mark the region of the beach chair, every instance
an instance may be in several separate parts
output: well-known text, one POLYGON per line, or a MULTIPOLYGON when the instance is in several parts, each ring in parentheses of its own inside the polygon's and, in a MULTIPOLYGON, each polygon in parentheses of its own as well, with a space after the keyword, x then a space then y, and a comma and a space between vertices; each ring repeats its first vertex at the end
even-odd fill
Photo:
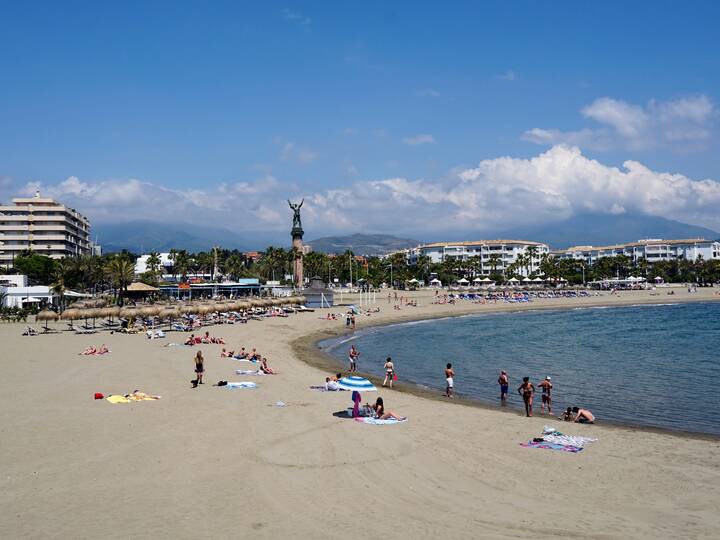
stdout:
POLYGON ((81 327, 73 326, 73 331, 77 334, 92 334, 96 333, 96 330, 92 329, 83 328, 81 327))

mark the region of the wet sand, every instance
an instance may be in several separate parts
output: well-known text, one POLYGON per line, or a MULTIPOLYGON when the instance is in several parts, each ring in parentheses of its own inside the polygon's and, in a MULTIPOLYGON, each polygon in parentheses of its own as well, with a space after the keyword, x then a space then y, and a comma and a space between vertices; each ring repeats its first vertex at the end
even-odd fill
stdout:
MULTIPOLYGON (((322 393, 308 388, 324 381, 328 359, 313 347, 318 338, 344 332, 344 322, 320 320, 327 311, 343 312, 339 307, 283 318, 207 328, 226 339, 230 348, 257 347, 281 374, 266 377, 234 376, 234 369, 251 369, 252 364, 219 358, 220 345, 200 345, 206 357, 206 384, 192 390, 194 348, 163 346, 184 340, 186 334, 169 333, 164 341, 104 332, 89 336, 63 334, 21 337, 22 325, 0 325, 3 406, 0 439, 3 470, 0 479, 0 529, 7 538, 145 538, 250 537, 255 538, 426 537, 715 538, 720 521, 720 441, 619 427, 563 425, 564 431, 601 439, 579 454, 521 448, 519 444, 540 433, 544 424, 560 424, 539 416, 531 419, 486 408, 466 407, 395 390, 381 390, 388 409, 410 416, 407 423, 391 426, 368 426, 332 415, 350 405, 349 393, 322 393), (94 392, 127 393, 135 389, 164 396, 160 401, 116 405, 92 399, 94 392), (230 390, 209 386, 218 380, 258 382, 258 389, 230 390), (113 352, 105 357, 77 356, 86 346, 105 342, 113 352)), ((394 311, 385 297, 377 296, 381 313, 358 318, 358 328, 404 320, 518 308, 514 305, 431 305, 428 293, 407 293, 418 298, 419 307, 394 311)), ((702 289, 692 296, 681 290, 671 297, 643 292, 579 299, 536 301, 531 309, 711 300, 716 289, 702 289)))

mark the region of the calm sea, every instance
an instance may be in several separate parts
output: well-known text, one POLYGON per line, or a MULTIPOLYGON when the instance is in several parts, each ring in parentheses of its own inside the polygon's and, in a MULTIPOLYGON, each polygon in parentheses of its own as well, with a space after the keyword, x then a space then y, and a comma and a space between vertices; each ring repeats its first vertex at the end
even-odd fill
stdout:
POLYGON ((455 382, 457 394, 499 405, 498 375, 501 368, 507 370, 511 381, 510 407, 521 408, 522 402, 516 391, 524 375, 537 385, 548 374, 554 382, 554 414, 569 406, 589 407, 598 418, 631 424, 720 435, 720 398, 715 384, 720 377, 720 303, 686 304, 542 311, 479 315, 408 323, 376 328, 321 343, 322 347, 347 365, 347 351, 353 342, 361 353, 358 369, 382 376, 384 359, 392 356, 400 380, 443 391, 445 386, 443 371, 446 363, 451 361, 456 372, 455 382))

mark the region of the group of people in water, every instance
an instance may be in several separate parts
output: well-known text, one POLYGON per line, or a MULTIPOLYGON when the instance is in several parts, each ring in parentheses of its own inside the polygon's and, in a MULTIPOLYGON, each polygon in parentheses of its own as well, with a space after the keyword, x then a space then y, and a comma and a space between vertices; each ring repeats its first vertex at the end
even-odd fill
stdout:
MULTIPOLYGON (((533 417, 533 402, 536 391, 535 385, 531 382, 529 377, 523 377, 522 384, 516 389, 523 400, 526 416, 533 417)), ((564 421, 583 423, 594 423, 595 419, 593 414, 590 410, 577 407, 569 407, 557 418, 564 421)), ((547 406, 547 413, 552 415, 552 399, 553 385, 551 376, 547 376, 537 385, 541 390, 541 414, 545 414, 545 409, 547 406)), ((501 391, 501 402, 506 402, 508 394, 509 381, 507 373, 503 369, 498 379, 501 391)))

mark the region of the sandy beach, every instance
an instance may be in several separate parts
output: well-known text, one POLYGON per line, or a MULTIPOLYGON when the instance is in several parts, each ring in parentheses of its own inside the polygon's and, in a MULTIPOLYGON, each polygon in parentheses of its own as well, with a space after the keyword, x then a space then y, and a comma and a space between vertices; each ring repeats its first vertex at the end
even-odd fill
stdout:
MULTIPOLYGON (((250 364, 219 357, 221 345, 203 345, 207 384, 192 390, 194 348, 164 346, 171 342, 182 342, 188 334, 168 333, 167 339, 147 340, 144 336, 101 333, 86 336, 66 333, 21 338, 23 324, 0 325, 3 408, 1 419, 0 529, 4 538, 389 538, 522 538, 716 538, 720 520, 720 439, 608 426, 563 426, 568 433, 600 438, 580 454, 528 449, 518 446, 558 421, 424 398, 408 392, 381 390, 387 408, 410 417, 406 423, 389 426, 366 425, 332 415, 350 405, 349 393, 315 392, 308 387, 324 382, 329 360, 312 345, 322 337, 344 332, 344 322, 320 320, 328 312, 344 312, 336 308, 240 324, 207 327, 211 334, 224 337, 231 349, 258 347, 280 375, 256 377, 234 375, 234 369, 250 369, 250 364), (115 405, 93 398, 94 392, 125 394, 137 389, 162 396, 162 400, 115 405), (219 380, 257 382, 257 389, 229 390, 210 386, 219 380), (113 352, 100 357, 78 355, 85 347, 105 343, 113 352)), ((396 310, 379 294, 380 313, 358 318, 358 328, 406 320, 513 309, 518 305, 431 305, 431 292, 404 293, 417 298, 419 306, 396 310)), ((549 309, 586 306, 719 300, 715 289, 699 289, 695 295, 678 288, 672 297, 645 291, 576 299, 537 300, 524 308, 549 309)), ((669 406, 662 395, 657 406, 669 406)))

